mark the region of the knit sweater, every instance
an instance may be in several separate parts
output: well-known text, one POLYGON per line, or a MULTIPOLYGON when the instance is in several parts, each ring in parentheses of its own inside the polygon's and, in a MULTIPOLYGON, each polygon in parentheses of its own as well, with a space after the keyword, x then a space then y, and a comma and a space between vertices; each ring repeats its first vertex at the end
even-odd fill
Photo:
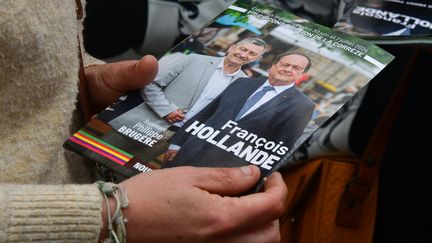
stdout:
POLYGON ((35 240, 53 242, 96 242, 101 228, 101 196, 95 184, 81 184, 94 182, 94 166, 83 162, 79 157, 63 149, 62 144, 71 132, 79 126, 74 115, 77 90, 78 56, 78 47, 77 34, 81 31, 75 10, 75 1, 45 0, 0 0, 0 151, 0 242, 22 242, 35 240))

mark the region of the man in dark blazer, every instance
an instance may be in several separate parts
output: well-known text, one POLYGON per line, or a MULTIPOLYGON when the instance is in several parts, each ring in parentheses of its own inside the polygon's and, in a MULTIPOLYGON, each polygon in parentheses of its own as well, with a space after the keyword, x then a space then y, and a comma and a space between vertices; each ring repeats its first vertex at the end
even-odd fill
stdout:
MULTIPOLYGON (((301 92, 294 87, 294 82, 311 68, 311 60, 303 54, 295 52, 290 52, 278 56, 270 69, 268 78, 241 78, 233 83, 212 102, 187 122, 171 139, 171 146, 165 155, 167 162, 164 167, 170 167, 184 165, 221 167, 233 167, 248 164, 244 159, 220 147, 228 147, 243 140, 231 128, 235 126, 254 134, 259 138, 263 138, 267 141, 272 141, 280 146, 286 146, 288 152, 300 136, 310 119, 315 106, 313 102, 301 92), (227 135, 231 136, 222 146, 218 146, 191 134, 190 128, 196 121, 221 132, 213 140, 217 140, 227 135), (229 128, 225 127, 231 119, 229 128)), ((257 146, 251 142, 250 146, 257 146)))

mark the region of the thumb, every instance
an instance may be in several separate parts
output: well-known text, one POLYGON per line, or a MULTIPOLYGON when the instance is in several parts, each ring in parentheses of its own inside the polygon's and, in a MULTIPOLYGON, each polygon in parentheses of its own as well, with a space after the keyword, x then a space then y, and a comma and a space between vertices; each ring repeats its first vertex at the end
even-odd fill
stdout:
POLYGON ((157 61, 155 57, 148 55, 142 58, 138 61, 124 61, 110 64, 110 69, 104 79, 105 85, 111 88, 122 92, 141 88, 151 82, 154 78, 157 72, 157 61))
POLYGON ((102 65, 88 67, 85 71, 87 82, 89 95, 94 109, 97 112, 116 101, 119 97, 128 91, 141 88, 151 82, 154 78, 157 72, 157 61, 155 57, 151 56, 144 56, 140 61, 133 60, 123 61, 102 65))
POLYGON ((194 185, 199 188, 206 191, 224 196, 235 196, 243 193, 255 186, 258 181, 260 177, 260 171, 258 167, 251 165, 247 165, 249 166, 245 166, 234 168, 198 168, 204 171, 195 172, 193 180, 194 185))

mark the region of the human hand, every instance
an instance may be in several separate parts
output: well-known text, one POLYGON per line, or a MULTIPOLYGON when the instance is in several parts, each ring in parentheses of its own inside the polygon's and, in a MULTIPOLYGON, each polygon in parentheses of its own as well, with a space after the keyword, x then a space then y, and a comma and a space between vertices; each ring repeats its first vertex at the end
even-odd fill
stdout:
POLYGON ((172 124, 176 122, 181 121, 185 118, 184 114, 182 110, 178 109, 170 113, 163 118, 170 124, 172 124))
MULTIPOLYGON (((246 242, 250 243, 259 242, 279 242, 280 236, 278 219, 282 214, 287 194, 287 189, 280 174, 276 172, 266 180, 263 192, 237 197, 242 193, 248 190, 258 182, 260 174, 259 169, 255 166, 246 166, 239 168, 214 168, 180 167, 157 170, 137 175, 121 183, 126 190, 129 200, 129 207, 123 210, 123 216, 129 220, 126 224, 127 236, 127 242, 246 242)), ((100 236, 106 235, 106 228, 103 228, 100 236)))
POLYGON ((179 150, 168 149, 165 153, 163 158, 163 162, 164 164, 173 160, 175 157, 178 151, 179 150))
POLYGON ((104 109, 104 108, 113 103, 122 95, 124 95, 127 91, 139 89, 151 82, 154 78, 157 72, 157 61, 155 57, 148 55, 139 60, 133 60, 123 61, 101 65, 90 66, 85 69, 85 73, 86 77, 88 94, 93 112, 98 113, 104 109))

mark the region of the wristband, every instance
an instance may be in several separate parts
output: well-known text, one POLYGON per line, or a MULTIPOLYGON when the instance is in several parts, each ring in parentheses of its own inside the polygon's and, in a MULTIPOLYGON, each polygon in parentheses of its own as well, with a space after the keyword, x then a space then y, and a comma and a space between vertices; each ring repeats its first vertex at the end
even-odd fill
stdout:
POLYGON ((126 243, 126 231, 125 224, 128 220, 123 217, 123 215, 120 208, 127 208, 128 204, 128 200, 124 188, 123 188, 117 184, 101 181, 97 181, 98 188, 102 194, 104 199, 106 203, 107 213, 107 221, 108 234, 109 238, 103 241, 105 242, 114 243, 126 243), (114 197, 116 203, 114 213, 111 218, 110 206, 110 202, 109 197, 114 197))

